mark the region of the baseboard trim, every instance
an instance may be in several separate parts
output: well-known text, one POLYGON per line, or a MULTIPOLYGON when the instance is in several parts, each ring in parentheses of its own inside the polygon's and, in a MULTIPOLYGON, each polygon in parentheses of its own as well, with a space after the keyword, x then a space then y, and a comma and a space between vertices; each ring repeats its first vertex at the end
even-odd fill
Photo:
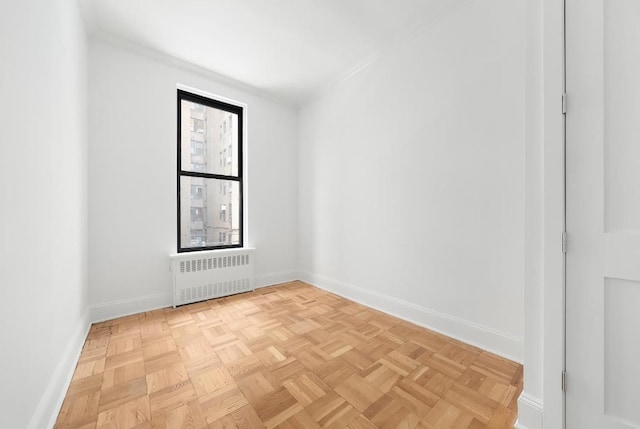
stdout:
POLYGON ((483 349, 519 363, 523 362, 523 340, 502 332, 412 303, 386 295, 305 271, 299 271, 300 280, 330 292, 432 330, 469 344, 483 349))
POLYGON ((295 270, 288 271, 284 271, 266 274, 260 276, 256 276, 255 281, 255 288, 260 288, 293 281, 298 280, 298 272, 295 270))
POLYGON ((515 425, 515 429, 543 429, 543 405, 542 401, 528 394, 523 391, 518 400, 518 419, 515 425))
MULTIPOLYGON (((117 318, 173 306, 171 293, 160 293, 140 297, 113 301, 90 306, 90 319, 92 323, 100 322, 117 318)), ((290 282, 298 279, 298 271, 283 271, 256 276, 255 280, 255 289, 282 283, 290 282)))
POLYGON ((159 293, 145 296, 108 302, 90 306, 90 319, 92 323, 100 322, 130 315, 172 306, 172 298, 170 293, 159 293))
POLYGON ((79 322, 76 330, 71 337, 56 367, 51 376, 49 383, 46 388, 26 429, 32 429, 53 428, 61 408, 72 378, 79 358, 90 328, 89 315, 87 311, 79 322))

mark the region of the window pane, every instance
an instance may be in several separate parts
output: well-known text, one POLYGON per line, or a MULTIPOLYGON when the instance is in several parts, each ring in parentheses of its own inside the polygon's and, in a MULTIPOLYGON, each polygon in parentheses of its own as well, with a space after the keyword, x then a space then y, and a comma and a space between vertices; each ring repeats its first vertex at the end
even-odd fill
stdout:
POLYGON ((180 234, 181 248, 194 248, 227 245, 240 245, 240 226, 239 199, 240 195, 239 182, 235 181, 183 176, 180 179, 180 219, 181 229, 180 234))
POLYGON ((192 171, 213 174, 238 176, 238 163, 237 152, 238 138, 237 127, 232 125, 238 121, 237 114, 185 100, 181 100, 181 168, 186 171, 192 171))

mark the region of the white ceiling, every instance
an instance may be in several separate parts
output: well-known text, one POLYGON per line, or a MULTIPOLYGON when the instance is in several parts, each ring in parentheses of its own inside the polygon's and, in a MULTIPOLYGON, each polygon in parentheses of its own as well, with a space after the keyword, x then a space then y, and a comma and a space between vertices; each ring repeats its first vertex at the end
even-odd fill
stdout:
POLYGON ((99 0, 85 0, 85 13, 90 29, 94 34, 114 36, 156 51, 181 59, 269 93, 293 103, 300 104, 328 86, 362 67, 376 58, 388 47, 424 26, 459 1, 449 0, 99 0))

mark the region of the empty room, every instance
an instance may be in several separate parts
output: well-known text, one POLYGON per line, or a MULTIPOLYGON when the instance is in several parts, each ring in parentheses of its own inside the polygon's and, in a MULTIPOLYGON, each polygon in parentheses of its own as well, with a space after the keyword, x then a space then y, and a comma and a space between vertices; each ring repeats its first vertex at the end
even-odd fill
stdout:
POLYGON ((640 3, 630 0, 48 0, 0 2, 0 148, 0 257, 2 273, 0 427, 9 429, 94 428, 405 428, 640 429, 640 181, 640 3))

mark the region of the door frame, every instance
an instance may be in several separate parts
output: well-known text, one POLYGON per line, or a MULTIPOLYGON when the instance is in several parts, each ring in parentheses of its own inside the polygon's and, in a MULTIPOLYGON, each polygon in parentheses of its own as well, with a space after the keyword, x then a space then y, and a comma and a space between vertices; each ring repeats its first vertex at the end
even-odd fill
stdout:
POLYGON ((519 415, 516 428, 524 429, 556 429, 565 427, 564 395, 561 387, 562 373, 565 369, 565 269, 562 239, 565 228, 565 125, 562 110, 562 96, 564 92, 565 0, 526 0, 527 52, 526 69, 525 194, 525 286, 524 337, 524 389, 518 401, 519 415))
POLYGON ((543 400, 543 415, 545 428, 564 428, 566 423, 565 418, 565 400, 561 382, 562 373, 565 369, 565 258, 562 249, 562 237, 566 227, 565 169, 566 149, 565 116, 562 112, 562 95, 565 91, 565 0, 543 0, 543 92, 544 128, 543 132, 544 186, 544 261, 543 288, 544 292, 543 307, 543 400))

